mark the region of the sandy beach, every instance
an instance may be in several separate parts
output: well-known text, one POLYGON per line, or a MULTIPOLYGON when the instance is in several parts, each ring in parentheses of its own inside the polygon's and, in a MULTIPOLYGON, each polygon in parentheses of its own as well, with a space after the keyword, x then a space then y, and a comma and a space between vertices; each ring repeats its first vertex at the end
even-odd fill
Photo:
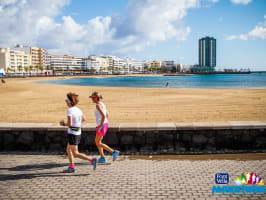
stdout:
MULTIPOLYGON (((1 102, 0 111, 0 122, 58 122, 62 119, 66 119, 66 113, 65 96, 67 92, 74 92, 80 94, 80 102, 79 106, 82 110, 88 122, 91 123, 95 122, 94 113, 95 106, 88 97, 93 91, 99 91, 104 97, 103 101, 107 105, 110 115, 110 123, 161 122, 195 122, 218 121, 243 121, 266 120, 266 89, 172 89, 164 88, 158 89, 136 88, 93 87, 56 85, 40 84, 34 82, 40 80, 54 79, 56 78, 16 78, 16 79, 6 79, 6 86, 0 85, 1 102)), ((57 80, 65 77, 56 77, 57 80)))

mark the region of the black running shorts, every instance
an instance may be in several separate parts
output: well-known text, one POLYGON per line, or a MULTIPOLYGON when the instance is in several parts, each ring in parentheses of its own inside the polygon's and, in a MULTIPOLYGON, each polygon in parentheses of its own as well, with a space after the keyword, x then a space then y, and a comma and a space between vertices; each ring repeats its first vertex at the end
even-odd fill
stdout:
POLYGON ((81 135, 67 134, 68 139, 68 143, 71 145, 78 145, 80 143, 81 135))

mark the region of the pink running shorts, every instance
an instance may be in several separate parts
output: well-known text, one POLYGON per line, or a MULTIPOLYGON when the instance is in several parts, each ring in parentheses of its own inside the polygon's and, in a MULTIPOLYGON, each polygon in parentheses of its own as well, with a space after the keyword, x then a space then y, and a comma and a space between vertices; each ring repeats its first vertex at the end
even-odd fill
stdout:
POLYGON ((103 126, 102 131, 100 131, 100 128, 102 127, 96 127, 96 135, 98 135, 105 136, 107 132, 108 128, 108 123, 105 123, 103 126))

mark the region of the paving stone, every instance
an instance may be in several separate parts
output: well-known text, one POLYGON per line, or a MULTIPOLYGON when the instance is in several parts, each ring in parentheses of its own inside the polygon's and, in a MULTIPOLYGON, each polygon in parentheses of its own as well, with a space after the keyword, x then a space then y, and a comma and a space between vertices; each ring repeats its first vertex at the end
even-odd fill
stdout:
POLYGON ((191 199, 195 200, 202 199, 266 199, 266 198, 258 195, 236 197, 212 195, 212 186, 216 184, 214 178, 216 173, 221 172, 230 173, 230 184, 232 185, 235 178, 245 172, 255 172, 265 180, 266 174, 266 158, 263 160, 163 160, 142 160, 140 159, 132 160, 127 157, 120 156, 117 162, 111 163, 111 156, 106 156, 111 165, 99 165, 96 171, 93 171, 92 167, 88 162, 76 159, 76 164, 77 172, 73 174, 65 174, 60 172, 68 167, 68 160, 66 156, 59 155, 39 154, 25 153, 0 153, 0 199, 36 199, 40 200, 45 199, 110 199, 114 200, 121 199, 191 199))

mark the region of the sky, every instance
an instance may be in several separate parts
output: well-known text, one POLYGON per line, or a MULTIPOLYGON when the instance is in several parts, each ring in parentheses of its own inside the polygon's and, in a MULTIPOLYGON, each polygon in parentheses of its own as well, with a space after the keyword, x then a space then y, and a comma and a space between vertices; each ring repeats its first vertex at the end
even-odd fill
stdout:
POLYGON ((0 0, 0 47, 11 47, 17 44, 29 46, 36 46, 48 49, 51 54, 67 54, 85 57, 89 55, 114 55, 120 57, 131 57, 138 60, 172 60, 186 64, 198 64, 198 40, 202 37, 211 36, 217 39, 217 68, 249 68, 253 70, 266 70, 266 0, 127 0, 29 0, 0 0))

